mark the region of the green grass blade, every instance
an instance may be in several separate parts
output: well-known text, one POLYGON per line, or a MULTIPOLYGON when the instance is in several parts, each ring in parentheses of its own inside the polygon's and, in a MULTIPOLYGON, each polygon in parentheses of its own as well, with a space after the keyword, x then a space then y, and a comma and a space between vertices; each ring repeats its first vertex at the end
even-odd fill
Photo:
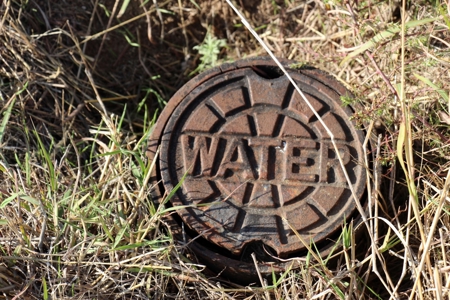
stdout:
POLYGON ((47 283, 44 275, 42 278, 43 295, 43 299, 46 300, 48 300, 49 299, 47 283))
MULTIPOLYGON (((401 28, 398 26, 393 26, 382 32, 376 35, 369 41, 363 44, 354 51, 349 54, 344 58, 340 64, 342 66, 351 59, 371 48, 375 46, 380 42, 387 40, 395 35, 400 32, 401 28)), ((437 20, 437 18, 426 18, 428 19, 417 20, 411 21, 405 24, 406 30, 412 28, 424 25, 433 22, 437 20)))
POLYGON ((169 201, 175 194, 181 186, 183 183, 187 175, 187 173, 185 173, 179 182, 172 190, 167 197, 166 196, 165 202, 169 201))
POLYGON ((8 122, 11 115, 12 109, 14 105, 15 101, 15 97, 12 102, 10 104, 7 109, 3 114, 3 119, 0 125, 0 146, 3 142, 3 138, 5 134, 6 126, 8 122))
POLYGON ((113 245, 112 249, 115 249, 120 242, 121 240, 122 242, 122 238, 128 229, 128 225, 125 226, 120 230, 115 239, 115 241, 113 245))
POLYGON ((125 13, 130 2, 130 0, 124 0, 117 16, 117 18, 119 18, 125 13))
POLYGON ((49 153, 46 148, 41 139, 37 131, 34 131, 34 133, 39 145, 39 149, 44 158, 47 164, 48 168, 50 185, 52 192, 56 191, 57 187, 56 173, 54 167, 52 160, 49 153))
POLYGON ((10 203, 17 197, 17 193, 13 193, 11 196, 6 199, 1 203, 0 204, 0 209, 2 209, 8 205, 10 203))
POLYGON ((22 88, 22 89, 17 92, 12 96, 13 98, 10 103, 7 109, 3 114, 3 118, 1 123, 0 126, 0 145, 2 145, 6 127, 10 118, 12 111, 12 109, 14 106, 16 99, 17 96, 27 89, 28 85, 28 82, 26 82, 22 88))
POLYGON ((445 90, 440 88, 429 80, 429 79, 417 74, 414 74, 415 77, 420 80, 427 85, 436 91, 445 101, 449 101, 449 96, 446 92, 445 90))

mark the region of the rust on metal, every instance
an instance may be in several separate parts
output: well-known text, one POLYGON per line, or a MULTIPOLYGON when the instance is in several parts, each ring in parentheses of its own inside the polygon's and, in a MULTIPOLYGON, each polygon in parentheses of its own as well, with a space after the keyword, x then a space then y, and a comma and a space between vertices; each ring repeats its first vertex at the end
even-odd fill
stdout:
MULTIPOLYGON (((305 241, 319 243, 327 239, 341 227, 346 218, 352 215, 356 206, 329 135, 311 110, 286 77, 279 72, 274 63, 265 58, 256 58, 227 65, 212 70, 188 82, 171 100, 162 115, 150 140, 149 157, 155 158, 156 148, 160 146, 158 171, 154 179, 162 182, 155 193, 160 195, 180 185, 171 201, 182 221, 205 240, 230 253, 235 260, 234 269, 244 260, 253 247, 261 249, 260 260, 271 261, 271 257, 287 258, 306 249, 299 236, 305 241)), ((287 69, 328 128, 332 131, 338 150, 357 196, 361 197, 365 189, 365 171, 361 163, 364 155, 362 149, 363 133, 355 129, 350 119, 352 109, 341 105, 340 96, 347 94, 346 89, 334 79, 315 69, 287 69)))

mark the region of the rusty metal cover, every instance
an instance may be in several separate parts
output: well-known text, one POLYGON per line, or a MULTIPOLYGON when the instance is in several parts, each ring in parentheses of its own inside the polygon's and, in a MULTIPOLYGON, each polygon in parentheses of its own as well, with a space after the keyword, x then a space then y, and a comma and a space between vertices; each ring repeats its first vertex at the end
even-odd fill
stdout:
MULTIPOLYGON (((160 195, 180 184, 176 194, 170 200, 183 222, 204 239, 229 252, 238 260, 245 255, 249 245, 263 245, 267 254, 286 258, 305 249, 297 234, 305 240, 320 243, 340 228, 346 218, 352 215, 356 207, 329 136, 308 106, 270 59, 259 58, 246 60, 216 68, 191 80, 173 97, 162 114, 151 138, 149 152, 151 158, 160 144, 159 162, 157 178, 163 181, 156 194, 160 195)), ((341 156, 357 196, 361 197, 365 189, 366 177, 364 168, 359 161, 363 161, 362 145, 364 137, 361 131, 356 130, 350 119, 352 109, 341 105, 340 96, 348 93, 335 79, 316 69, 289 69, 290 62, 284 62, 290 74, 328 127, 332 130, 341 156)))

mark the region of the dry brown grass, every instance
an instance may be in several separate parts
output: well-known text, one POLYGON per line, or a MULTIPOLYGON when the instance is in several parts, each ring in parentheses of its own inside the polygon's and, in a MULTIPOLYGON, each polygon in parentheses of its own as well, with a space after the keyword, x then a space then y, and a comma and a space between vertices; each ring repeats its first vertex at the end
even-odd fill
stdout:
POLYGON ((381 188, 372 193, 373 208, 369 215, 372 238, 349 238, 349 247, 341 250, 331 265, 301 262, 299 269, 290 272, 279 283, 268 282, 265 287, 243 286, 225 281, 206 271, 183 244, 173 240, 162 218, 163 208, 154 206, 149 197, 151 162, 145 159, 146 142, 153 122, 166 100, 188 80, 201 60, 194 46, 201 44, 208 30, 217 38, 226 40, 227 48, 221 48, 220 61, 263 55, 264 51, 246 30, 224 1, 177 0, 155 1, 132 0, 127 8, 120 13, 122 1, 3 1, 0 5, 0 255, 0 299, 328 299, 343 297, 351 299, 393 298, 450 299, 450 198, 446 181, 450 167, 449 67, 450 59, 449 9, 443 1, 416 1, 407 6, 405 42, 401 40, 401 8, 388 1, 271 1, 235 1, 248 20, 275 54, 326 70, 347 85, 355 94, 362 108, 354 117, 362 124, 374 124, 373 132, 379 134, 378 147, 381 153, 376 163, 384 165, 381 188), (406 119, 406 135, 399 135, 400 126, 406 119), (405 161, 406 175, 398 161, 399 154, 405 161), (360 46, 372 41, 364 52, 360 46), (414 212, 413 200, 419 209, 414 212))

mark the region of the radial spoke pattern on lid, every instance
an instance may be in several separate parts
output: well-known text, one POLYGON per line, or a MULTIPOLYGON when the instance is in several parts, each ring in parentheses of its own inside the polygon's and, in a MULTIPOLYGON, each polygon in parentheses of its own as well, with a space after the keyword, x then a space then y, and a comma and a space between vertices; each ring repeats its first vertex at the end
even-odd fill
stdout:
POLYGON ((339 153, 336 153, 329 136, 317 118, 285 76, 262 76, 258 69, 273 68, 273 63, 264 59, 253 59, 211 71, 198 80, 194 79, 184 86, 169 105, 152 137, 153 152, 157 144, 161 144, 158 178, 162 179, 161 189, 169 191, 181 182, 180 188, 170 200, 181 220, 204 239, 238 257, 242 257, 247 246, 261 244, 281 258, 287 257, 306 249, 298 235, 305 241, 317 243, 323 242, 339 229, 347 217, 352 215, 356 207, 338 158, 341 157, 357 196, 361 197, 364 193, 366 181, 362 149, 363 133, 355 129, 351 119, 352 109, 341 105, 340 97, 347 91, 336 81, 316 70, 289 70, 290 74, 305 94, 308 100, 334 135, 339 153))

